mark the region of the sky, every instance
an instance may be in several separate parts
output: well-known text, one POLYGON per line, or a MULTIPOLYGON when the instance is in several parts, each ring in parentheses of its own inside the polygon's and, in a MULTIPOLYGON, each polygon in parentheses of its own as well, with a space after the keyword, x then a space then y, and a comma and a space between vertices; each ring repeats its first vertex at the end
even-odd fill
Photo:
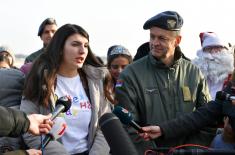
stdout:
POLYGON ((61 26, 67 23, 77 24, 83 27, 90 35, 90 44, 94 53, 99 56, 106 56, 107 50, 110 46, 119 44, 125 46, 131 53, 134 56, 138 47, 143 43, 149 40, 149 30, 143 30, 143 24, 151 17, 163 11, 171 10, 176 11, 184 18, 184 24, 182 28, 182 40, 180 46, 184 54, 191 59, 196 57, 196 50, 200 49, 200 44, 199 33, 209 31, 216 32, 220 37, 222 39, 235 45, 235 17, 234 0, 1 0, 0 19, 1 19, 0 30, 0 44, 4 44, 10 46, 12 50, 15 54, 23 54, 28 55, 42 47, 42 43, 37 34, 39 26, 43 20, 49 17, 52 17, 56 19, 58 26, 61 26))

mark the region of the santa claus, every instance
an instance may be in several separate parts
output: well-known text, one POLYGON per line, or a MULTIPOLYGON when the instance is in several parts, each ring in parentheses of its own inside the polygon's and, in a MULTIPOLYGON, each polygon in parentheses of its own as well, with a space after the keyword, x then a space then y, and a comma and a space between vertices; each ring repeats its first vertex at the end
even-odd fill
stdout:
POLYGON ((223 89, 224 82, 232 72, 234 67, 233 65, 234 61, 233 52, 229 50, 228 45, 220 40, 220 38, 213 32, 204 32, 199 35, 200 36, 202 48, 201 49, 197 51, 197 58, 195 58, 192 62, 199 67, 202 72, 207 80, 210 92, 212 99, 215 99, 216 92, 223 89))

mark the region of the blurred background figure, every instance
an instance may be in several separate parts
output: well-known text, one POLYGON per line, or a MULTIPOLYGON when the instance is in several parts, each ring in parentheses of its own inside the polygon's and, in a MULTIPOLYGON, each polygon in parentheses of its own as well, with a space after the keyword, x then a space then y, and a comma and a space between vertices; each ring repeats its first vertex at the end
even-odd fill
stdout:
POLYGON ((198 36, 200 36, 201 44, 202 48, 201 49, 197 51, 197 57, 193 61, 194 64, 198 66, 204 75, 208 83, 209 88, 212 99, 215 99, 216 92, 222 89, 224 85, 229 79, 233 70, 233 61, 234 63, 233 56, 233 52, 229 50, 228 43, 226 43, 219 38, 216 33, 212 32, 203 32, 198 36))
POLYGON ((23 64, 20 68, 20 69, 26 76, 28 72, 29 72, 32 66, 32 62, 43 53, 50 42, 53 36, 57 29, 57 24, 55 19, 51 18, 46 18, 41 24, 38 31, 38 35, 42 41, 43 43, 43 47, 37 51, 35 52, 34 52, 25 58, 24 66, 23 64))
MULTIPOLYGON (((7 46, 6 45, 2 45, 1 47, 0 45, 0 106, 8 107, 11 108, 15 109, 19 109, 21 101, 22 94, 24 83, 24 74, 14 66, 15 58, 14 54, 11 49, 7 46)), ((27 154, 32 155, 36 153, 41 153, 41 151, 39 150, 32 149, 26 150, 27 148, 22 139, 21 136, 13 138, 11 137, 1 137, 0 140, 0 155, 1 153, 5 153, 7 152, 13 154, 27 154), (10 152, 13 151, 15 152, 10 152)))
POLYGON ((11 49, 7 46, 6 45, 2 45, 1 47, 0 45, 0 68, 14 68, 14 64, 15 58, 14 54, 13 54, 11 49))
POLYGON ((15 67, 14 66, 14 55, 13 53, 8 46, 0 46, 0 84, 0 104, 1 106, 10 107, 14 107, 19 108, 20 103, 23 89, 24 81, 24 75, 15 67))
POLYGON ((121 45, 113 45, 108 49, 107 56, 107 66, 109 70, 110 74, 108 74, 105 80, 105 95, 111 104, 111 107, 116 104, 114 97, 115 87, 117 80, 120 74, 126 66, 133 62, 132 57, 128 49, 121 45))
POLYGON ((138 48, 135 56, 134 57, 133 61, 135 61, 147 55, 148 55, 149 51, 150 51, 149 42, 144 42, 146 43, 141 44, 138 48))
MULTIPOLYGON (((233 70, 234 68, 234 56, 229 44, 219 38, 217 34, 213 32, 203 32, 199 34, 200 39, 202 48, 201 49, 197 51, 197 57, 193 61, 194 64, 198 66, 204 75, 207 81, 209 88, 210 94, 213 100, 215 100, 217 90, 218 91, 223 90, 231 79, 233 70)), ((234 141, 234 134, 232 130, 228 120, 230 118, 225 118, 224 125, 219 128, 218 128, 216 137, 214 139, 212 143, 211 147, 216 148, 231 148, 233 144, 229 144, 234 141)), ((221 121, 218 120, 219 123, 224 121, 221 121)))
POLYGON ((41 55, 49 43, 57 29, 57 24, 55 19, 51 18, 48 18, 44 20, 41 24, 38 31, 38 35, 42 41, 43 43, 43 48, 42 48, 39 50, 31 54, 27 57, 26 56, 25 63, 33 62, 39 55, 41 55))
POLYGON ((235 146, 235 135, 234 131, 233 131, 230 123, 229 122, 229 117, 225 117, 224 124, 224 128, 223 132, 217 135, 216 136, 212 142, 211 147, 214 148, 219 149, 223 149, 234 150, 235 146))

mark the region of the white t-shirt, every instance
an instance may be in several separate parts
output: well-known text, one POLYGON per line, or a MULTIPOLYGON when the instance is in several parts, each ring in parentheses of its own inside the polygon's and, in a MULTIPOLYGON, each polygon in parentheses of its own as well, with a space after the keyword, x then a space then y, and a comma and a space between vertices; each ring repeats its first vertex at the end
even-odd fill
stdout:
POLYGON ((62 137, 62 142, 67 150, 70 154, 80 153, 85 151, 88 150, 88 142, 87 138, 88 138, 89 125, 91 118, 91 105, 89 100, 82 85, 82 83, 79 75, 76 76, 71 78, 60 76, 62 75, 57 75, 57 83, 56 87, 55 92, 58 98, 64 96, 70 96, 72 101, 72 104, 70 109, 65 113, 61 115, 60 116, 65 119, 67 126, 66 130, 63 136, 62 137))

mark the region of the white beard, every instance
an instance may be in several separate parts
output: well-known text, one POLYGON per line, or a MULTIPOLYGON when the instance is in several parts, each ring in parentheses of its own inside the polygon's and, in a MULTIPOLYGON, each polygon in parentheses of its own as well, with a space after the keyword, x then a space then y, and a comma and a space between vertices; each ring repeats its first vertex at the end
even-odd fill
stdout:
POLYGON ((234 66, 233 67, 234 60, 232 52, 225 50, 214 53, 203 52, 202 50, 198 50, 197 52, 197 56, 199 56, 193 60, 192 63, 198 66, 206 78, 206 79, 211 81, 211 82, 216 84, 216 83, 224 81, 227 78, 228 74, 232 73, 234 66))

